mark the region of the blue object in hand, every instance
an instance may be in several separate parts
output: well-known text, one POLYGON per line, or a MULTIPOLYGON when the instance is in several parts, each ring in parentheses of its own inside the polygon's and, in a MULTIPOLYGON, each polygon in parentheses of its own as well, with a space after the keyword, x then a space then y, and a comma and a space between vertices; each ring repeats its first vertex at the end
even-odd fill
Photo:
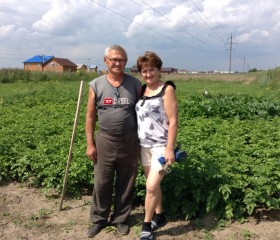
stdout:
POLYGON ((161 165, 165 164, 165 158, 163 156, 158 159, 161 165))
MULTIPOLYGON (((178 162, 184 158, 188 157, 187 156, 187 155, 186 151, 184 151, 180 150, 180 145, 179 145, 174 149, 175 161, 176 162, 178 162)), ((163 156, 158 159, 161 165, 165 164, 165 159, 163 156)))
MULTIPOLYGON (((181 152, 180 147, 179 145, 174 149, 175 161, 175 162, 179 162, 182 159, 186 157, 187 157, 187 155, 186 151, 182 151, 181 152)), ((171 166, 167 165, 165 165, 166 162, 164 157, 162 155, 158 160, 163 167, 163 169, 162 169, 158 172, 162 175, 169 173, 171 170, 171 166)))

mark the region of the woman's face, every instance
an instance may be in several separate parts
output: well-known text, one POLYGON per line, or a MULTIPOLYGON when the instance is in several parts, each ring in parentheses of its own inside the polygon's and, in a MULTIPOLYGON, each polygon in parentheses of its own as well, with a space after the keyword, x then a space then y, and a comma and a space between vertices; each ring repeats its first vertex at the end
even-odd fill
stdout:
POLYGON ((141 75, 146 83, 149 84, 153 84, 158 82, 159 80, 160 82, 160 70, 158 68, 151 66, 144 66, 141 70, 141 75))

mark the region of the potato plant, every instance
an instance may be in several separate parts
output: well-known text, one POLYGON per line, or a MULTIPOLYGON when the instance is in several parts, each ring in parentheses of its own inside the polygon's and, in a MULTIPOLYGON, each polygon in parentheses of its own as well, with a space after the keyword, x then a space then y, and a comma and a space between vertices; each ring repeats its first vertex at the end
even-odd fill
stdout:
MULTIPOLYGON (((206 95, 202 92, 186 93, 189 82, 180 82, 180 86, 177 90, 179 103, 179 128, 177 141, 181 144, 181 148, 188 153, 187 158, 174 166, 172 171, 167 175, 162 183, 164 206, 169 215, 187 218, 198 217, 208 212, 217 212, 221 218, 236 218, 241 219, 253 213, 256 208, 279 209, 280 200, 280 130, 280 105, 279 98, 241 94, 220 94, 210 93, 206 95)), ((10 92, 0 97, 0 170, 1 182, 12 180, 26 182, 35 187, 42 187, 46 189, 55 189, 60 192, 62 188, 75 114, 79 86, 79 82, 65 82, 52 81, 41 83, 12 84, 8 85, 1 84, 1 88, 9 88, 10 92)), ((86 146, 85 131, 85 118, 87 95, 87 88, 83 94, 81 111, 73 149, 73 154, 67 184, 67 193, 76 196, 92 189, 94 183, 93 166, 85 155, 86 146)), ((145 193, 145 180, 140 165, 135 187, 135 201, 143 204, 145 193)))

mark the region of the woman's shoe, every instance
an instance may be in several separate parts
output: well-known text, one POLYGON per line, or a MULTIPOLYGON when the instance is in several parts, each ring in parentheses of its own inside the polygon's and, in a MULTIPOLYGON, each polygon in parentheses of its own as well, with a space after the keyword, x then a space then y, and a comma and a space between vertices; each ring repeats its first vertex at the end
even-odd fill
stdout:
POLYGON ((140 240, 154 240, 155 238, 154 239, 154 235, 153 231, 148 231, 142 230, 140 234, 140 240))

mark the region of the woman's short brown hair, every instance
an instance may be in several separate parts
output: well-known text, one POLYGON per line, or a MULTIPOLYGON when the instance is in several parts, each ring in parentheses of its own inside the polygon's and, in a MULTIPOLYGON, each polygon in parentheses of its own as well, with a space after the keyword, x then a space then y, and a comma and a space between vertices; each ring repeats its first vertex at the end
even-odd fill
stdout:
POLYGON ((142 68, 146 66, 149 66, 158 68, 160 70, 162 66, 162 61, 160 57, 155 53, 150 51, 146 51, 143 56, 139 56, 137 60, 137 67, 139 72, 141 72, 142 68))

